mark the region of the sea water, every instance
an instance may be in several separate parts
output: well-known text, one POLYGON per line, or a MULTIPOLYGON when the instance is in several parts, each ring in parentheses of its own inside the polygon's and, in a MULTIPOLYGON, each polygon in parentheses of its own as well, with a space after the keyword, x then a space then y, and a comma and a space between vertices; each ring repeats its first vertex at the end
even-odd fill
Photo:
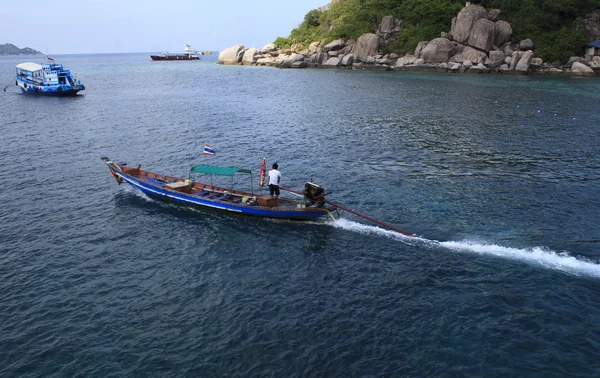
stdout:
MULTIPOLYGON (((0 300, 0 376, 468 376, 590 376, 598 373, 600 345, 600 230, 598 226, 600 182, 599 83, 597 79, 329 70, 299 70, 217 65, 213 55, 196 62, 152 62, 147 54, 56 56, 87 88, 74 98, 48 98, 20 94, 14 86, 14 65, 35 58, 0 57, 0 77, 9 88, 0 94, 0 300), (255 191, 262 157, 279 164, 283 186, 299 190, 311 179, 331 192, 331 200, 416 235, 409 238, 347 213, 336 223, 326 221, 305 223, 247 218, 190 209, 154 201, 126 185, 118 185, 101 159, 102 155, 159 173, 187 177, 190 167, 199 163, 252 169, 255 191), (204 142, 217 151, 216 157, 202 156, 204 142)), ((239 187, 249 184, 243 175, 223 183, 239 187)))

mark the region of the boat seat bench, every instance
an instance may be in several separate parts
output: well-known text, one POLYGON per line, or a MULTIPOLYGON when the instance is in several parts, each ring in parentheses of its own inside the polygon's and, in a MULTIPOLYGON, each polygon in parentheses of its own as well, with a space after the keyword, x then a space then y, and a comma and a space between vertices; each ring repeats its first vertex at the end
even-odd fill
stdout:
POLYGON ((229 198, 231 198, 231 196, 227 194, 228 195, 224 195, 220 197, 214 198, 212 199, 216 200, 223 201, 229 198))

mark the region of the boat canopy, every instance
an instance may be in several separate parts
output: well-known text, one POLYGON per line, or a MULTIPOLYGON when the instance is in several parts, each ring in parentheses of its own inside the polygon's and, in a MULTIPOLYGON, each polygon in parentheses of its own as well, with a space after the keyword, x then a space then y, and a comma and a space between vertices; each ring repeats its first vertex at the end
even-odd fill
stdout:
POLYGON ((251 174, 251 170, 231 167, 225 167, 205 165, 198 165, 190 168, 190 173, 195 172, 193 173, 211 174, 225 176, 233 176, 234 174, 239 172, 251 174))
POLYGON ((43 69, 43 67, 39 64, 31 62, 26 62, 17 65, 16 68, 27 71, 33 72, 38 71, 43 69))

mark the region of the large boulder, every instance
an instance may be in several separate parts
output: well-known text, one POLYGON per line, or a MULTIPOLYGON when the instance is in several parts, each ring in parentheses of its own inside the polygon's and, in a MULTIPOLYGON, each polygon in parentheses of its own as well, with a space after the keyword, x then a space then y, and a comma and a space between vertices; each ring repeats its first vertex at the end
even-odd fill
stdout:
POLYGON ((461 63, 451 62, 449 62, 447 67, 448 71, 453 72, 458 72, 462 65, 461 63))
POLYGON ((376 34, 368 33, 364 34, 358 38, 354 52, 361 61, 366 62, 367 56, 372 56, 377 54, 379 47, 379 40, 376 34))
POLYGON ((479 5, 469 5, 461 10, 454 21, 452 26, 451 33, 454 39, 461 43, 465 43, 469 38, 472 28, 478 20, 487 16, 485 8, 479 5))
POLYGON ((354 47, 356 44, 356 40, 352 39, 350 39, 346 41, 346 46, 341 50, 345 55, 354 51, 354 47))
POLYGON ((511 58, 511 62, 509 68, 512 71, 516 69, 516 67, 520 60, 523 53, 519 51, 514 51, 511 58))
POLYGON ((322 52, 318 52, 318 53, 314 55, 311 57, 312 61, 312 63, 316 64, 321 65, 325 62, 326 62, 328 58, 327 54, 326 54, 322 52))
POLYGON ((317 52, 320 46, 321 42, 319 41, 315 42, 313 42, 309 45, 308 50, 309 53, 313 54, 317 52))
POLYGON ((324 64, 323 62, 323 67, 337 67, 340 63, 340 59, 337 57, 330 57, 324 64))
POLYGON ((509 72, 510 70, 510 68, 508 64, 502 64, 498 69, 498 71, 502 73, 505 72, 509 72))
POLYGON ((415 51, 415 56, 422 59, 428 63, 439 63, 448 61, 450 57, 454 54, 455 48, 453 43, 446 38, 440 38, 436 38, 429 42, 422 50, 418 55, 415 51))
POLYGON ((506 56, 512 56, 515 50, 515 49, 510 42, 508 42, 504 45, 503 50, 506 56))
POLYGON ((218 57, 218 64, 226 64, 233 65, 240 64, 242 58, 245 51, 244 45, 238 43, 238 45, 228 48, 222 51, 221 52, 218 57))
POLYGON ((495 33, 494 40, 493 44, 498 47, 502 46, 509 41, 512 34, 512 27, 508 22, 500 20, 495 23, 495 33))
POLYGON ((484 65, 482 63, 478 63, 480 64, 470 66, 467 70, 467 73, 474 73, 476 74, 489 73, 489 69, 484 65))
POLYGON ((379 65, 389 65, 390 63, 390 62, 389 58, 383 57, 381 58, 379 58, 375 59, 375 63, 379 65))
POLYGON ((264 57, 266 58, 261 58, 257 59, 256 64, 260 66, 267 65, 269 65, 270 66, 275 64, 276 59, 273 57, 264 57))
POLYGON ((420 41, 415 49, 414 55, 416 56, 414 57, 420 58, 421 53, 423 49, 429 42, 427 41, 420 41))
POLYGON ((294 62, 300 61, 304 61, 306 57, 304 54, 296 54, 291 56, 294 62))
POLYGON ((533 57, 533 52, 529 51, 523 53, 517 64, 515 68, 516 71, 524 73, 528 71, 532 61, 533 57))
POLYGON ((340 63, 343 66, 352 66, 353 62, 354 64, 355 55, 353 54, 346 54, 348 55, 344 55, 340 63))
POLYGON ((277 50, 277 46, 273 43, 270 43, 263 46, 264 47, 260 50, 266 52, 271 52, 277 50))
POLYGON ((279 59, 277 62, 277 66, 280 68, 291 68, 293 63, 294 63, 294 59, 289 57, 288 57, 284 59, 279 59))
POLYGON ((257 49, 253 47, 248 49, 244 52, 241 62, 245 65, 250 65, 254 63, 259 55, 259 53, 257 49))
POLYGON ((417 59, 415 56, 411 55, 406 55, 406 56, 399 58, 396 62, 395 66, 398 67, 403 67, 409 65, 413 65, 417 59))
POLYGON ((304 60, 300 61, 294 61, 291 66, 291 68, 306 68, 307 66, 307 65, 304 60))
POLYGON ((293 52, 297 52, 301 50, 303 45, 304 44, 299 43, 295 43, 290 46, 290 51, 293 52))
POLYGON ((583 21, 583 25, 589 41, 593 41, 600 38, 600 9, 595 9, 592 13, 588 14, 586 18, 583 21))
POLYGON ((344 41, 345 40, 339 39, 326 44, 323 48, 323 50, 324 52, 335 51, 339 50, 345 47, 346 45, 344 41))
POLYGON ((585 58, 581 57, 573 56, 575 57, 570 57, 570 58, 565 66, 565 67, 569 68, 570 67, 576 62, 586 65, 587 65, 588 62, 587 61, 585 58))
POLYGON ((475 64, 484 63, 488 56, 484 53, 471 47, 465 47, 462 52, 452 57, 450 61, 458 63, 463 63, 467 60, 475 64))
POLYGON ((571 68, 571 72, 576 75, 585 76, 595 76, 595 73, 593 69, 582 63, 578 62, 574 62, 571 68))
POLYGON ((534 57, 532 60, 531 65, 532 68, 537 69, 538 69, 543 66, 543 59, 538 57, 534 57))
POLYGON ((476 21, 471 30, 468 41, 469 45, 486 51, 490 51, 494 43, 495 31, 495 23, 485 18, 481 18, 476 21))
POLYGON ((556 68, 553 67, 548 70, 548 74, 551 75, 556 76, 561 75, 565 72, 563 70, 556 68))
POLYGON ((397 24, 393 17, 394 16, 384 16, 381 22, 379 27, 379 31, 382 33, 391 33, 391 32, 396 30, 397 24))
POLYGON ((501 10, 499 9, 492 9, 488 11, 487 18, 489 20, 495 22, 497 21, 501 12, 501 10))
POLYGON ((390 43, 396 40, 396 36, 402 29, 402 21, 395 19, 391 16, 384 16, 382 19, 378 29, 377 28, 376 34, 380 40, 380 46, 385 46, 390 43))
POLYGON ((534 48, 534 44, 532 40, 530 39, 526 39, 521 41, 520 40, 519 47, 521 51, 524 51, 531 50, 534 48))
POLYGON ((489 64, 491 68, 497 68, 504 63, 506 56, 503 51, 498 50, 494 50, 489 53, 490 63, 491 64, 489 64))

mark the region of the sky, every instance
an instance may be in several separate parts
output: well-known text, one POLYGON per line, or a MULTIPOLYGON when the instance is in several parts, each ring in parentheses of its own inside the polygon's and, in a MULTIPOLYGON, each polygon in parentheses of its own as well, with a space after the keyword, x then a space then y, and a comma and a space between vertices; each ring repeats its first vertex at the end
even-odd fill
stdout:
POLYGON ((54 1, 30 0, 26 1, 0 0, 0 44, 11 43, 20 48, 29 47, 47 54, 68 54, 183 51, 184 44, 189 43, 198 51, 219 51, 238 44, 260 48, 280 37, 287 37, 291 30, 299 25, 309 11, 328 4, 330 0, 303 0, 299 1, 263 0, 68 0, 54 1))

